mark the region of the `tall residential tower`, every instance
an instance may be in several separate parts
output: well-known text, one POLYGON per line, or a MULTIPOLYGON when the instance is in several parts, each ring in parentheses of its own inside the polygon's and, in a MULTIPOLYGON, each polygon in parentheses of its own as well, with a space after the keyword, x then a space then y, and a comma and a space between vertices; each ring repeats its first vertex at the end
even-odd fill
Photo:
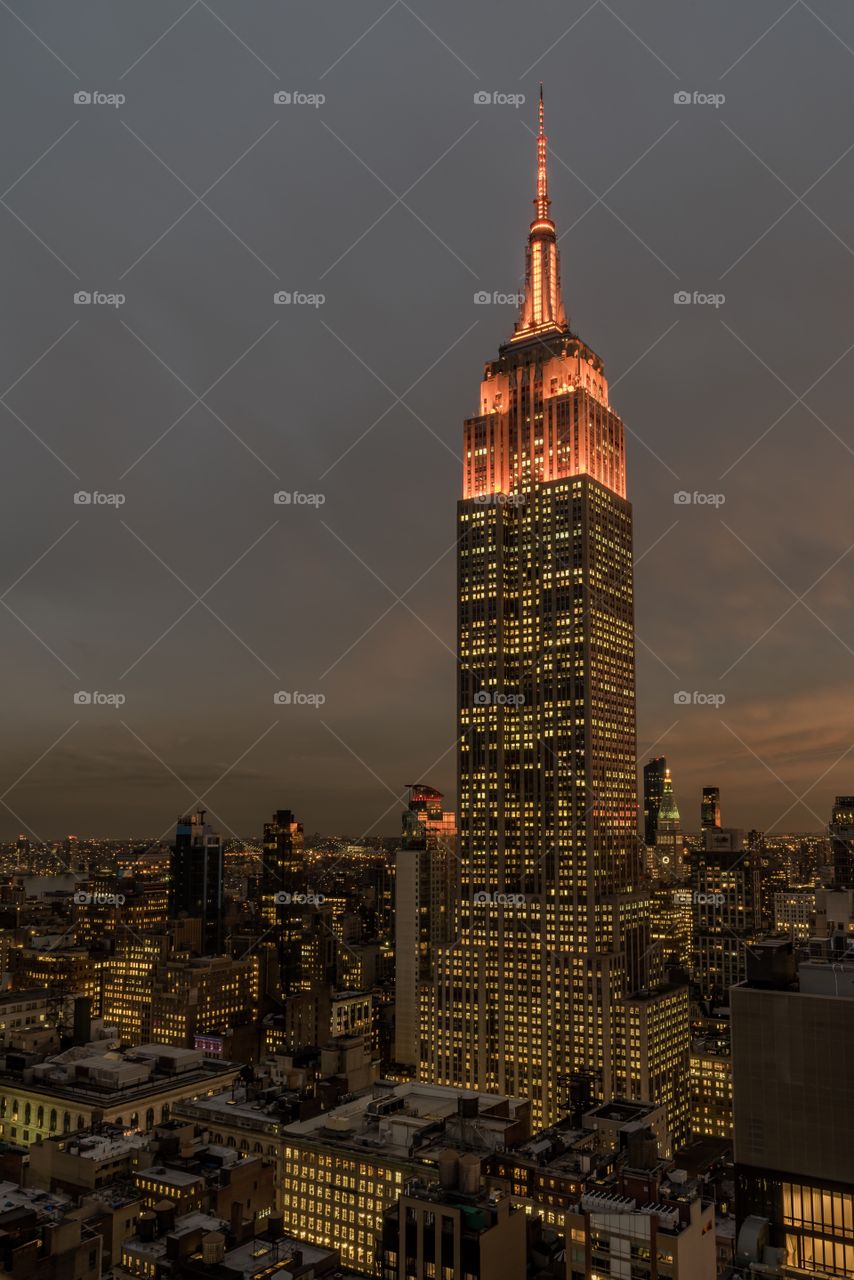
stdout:
POLYGON ((626 995, 644 985, 649 929, 637 833, 632 537, 622 422, 610 406, 603 360, 570 329, 561 296, 556 229, 549 212, 547 150, 540 95, 535 212, 528 236, 525 298, 513 334, 485 369, 476 416, 465 422, 463 496, 458 508, 459 780, 461 887, 459 938, 439 953, 435 986, 422 1008, 421 1073, 433 1081, 531 1098, 536 1121, 554 1121, 582 1079, 595 1097, 621 1092, 626 995))

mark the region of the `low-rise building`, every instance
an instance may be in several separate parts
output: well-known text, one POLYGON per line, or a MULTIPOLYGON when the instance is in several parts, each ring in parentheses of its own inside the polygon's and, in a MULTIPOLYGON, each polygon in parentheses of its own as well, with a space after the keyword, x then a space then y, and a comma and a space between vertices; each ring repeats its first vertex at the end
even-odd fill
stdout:
POLYGON ((477 1154, 459 1156, 451 1153, 440 1163, 440 1183, 415 1179, 406 1184, 397 1202, 384 1210, 377 1268, 382 1280, 432 1280, 441 1276, 464 1277, 468 1280, 523 1280, 527 1270, 526 1218, 524 1212, 513 1207, 509 1195, 481 1190, 481 1160, 477 1154))
POLYGON ((450 1150, 477 1154, 483 1161, 491 1153, 525 1139, 530 1133, 530 1101, 414 1082, 393 1085, 380 1081, 369 1094, 340 1105, 327 1113, 288 1126, 283 1130, 282 1209, 285 1229, 318 1244, 339 1249, 343 1263, 370 1274, 377 1274, 376 1239, 382 1229, 385 1210, 396 1202, 411 1178, 438 1181, 440 1156, 450 1150))
POLYGON ((43 1037, 48 1029, 51 1002, 49 994, 45 988, 32 988, 25 990, 12 991, 0 993, 0 1048, 31 1049, 38 1038, 43 1037))
POLYGON ((338 1252, 283 1234, 279 1223, 272 1223, 263 1233, 236 1234, 227 1221, 210 1214, 197 1212, 177 1217, 165 1207, 141 1216, 137 1233, 125 1242, 121 1255, 122 1270, 142 1280, 208 1280, 283 1280, 317 1280, 326 1275, 342 1276, 338 1252))
POLYGON ((56 1135, 35 1143, 29 1150, 28 1185, 48 1191, 58 1191, 79 1196, 94 1192, 122 1178, 130 1181, 147 1139, 141 1134, 124 1134, 120 1129, 108 1127, 105 1131, 94 1133, 88 1130, 66 1135, 56 1135))
POLYGON ((206 1060, 201 1052, 159 1045, 142 1045, 122 1052, 110 1048, 109 1041, 73 1048, 41 1063, 26 1056, 6 1054, 4 1069, 0 1071, 0 1138, 28 1145, 55 1134, 67 1134, 107 1123, 123 1129, 149 1131, 169 1117, 177 1103, 214 1094, 235 1081, 240 1065, 206 1060))
POLYGON ((85 1212, 73 1208, 69 1197, 51 1195, 43 1191, 22 1188, 11 1182, 0 1183, 0 1276, 16 1280, 92 1280, 100 1280, 102 1257, 102 1238, 87 1222, 85 1212))
POLYGON ((816 890, 811 886, 777 890, 773 895, 774 931, 798 940, 804 940, 813 936, 815 931, 816 907, 816 890))
POLYGON ((539 1218, 545 1228, 564 1232, 567 1212, 579 1199, 590 1182, 601 1183, 614 1174, 620 1157, 632 1135, 639 1132, 652 1132, 657 1152, 662 1153, 668 1144, 664 1106, 613 1100, 598 1105, 585 1114, 578 1125, 569 1118, 535 1134, 526 1142, 496 1152, 487 1159, 484 1171, 486 1188, 510 1194, 513 1205, 524 1209, 529 1218, 539 1218))
POLYGON ((703 1194, 702 1185, 685 1170, 674 1168, 673 1162, 658 1159, 656 1138, 652 1130, 633 1130, 612 1174, 605 1178, 590 1178, 584 1191, 566 1217, 566 1280, 603 1280, 639 1276, 657 1280, 715 1280, 717 1264, 714 1202, 703 1194))

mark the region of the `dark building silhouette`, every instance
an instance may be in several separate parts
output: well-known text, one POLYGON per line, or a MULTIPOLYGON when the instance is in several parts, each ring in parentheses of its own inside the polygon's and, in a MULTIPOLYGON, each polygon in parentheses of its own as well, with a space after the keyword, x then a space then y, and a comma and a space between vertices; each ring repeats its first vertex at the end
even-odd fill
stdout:
POLYGON ((644 818, 644 841, 647 846, 654 846, 657 840, 658 818, 664 791, 664 784, 667 767, 666 758, 662 756, 650 760, 644 767, 644 804, 643 808, 644 818))
POLYGON ((205 822, 205 811, 201 810, 178 820, 175 843, 172 847, 169 905, 172 917, 182 913, 202 920, 201 939, 202 954, 210 955, 221 954, 223 950, 223 892, 224 870, 222 837, 205 822))
POLYGON ((306 894, 303 825, 296 820, 292 811, 283 809, 275 812, 263 828, 262 899, 262 913, 266 924, 274 927, 278 958, 279 994, 290 995, 300 988, 303 914, 297 899, 306 894))
POLYGON ((704 831, 721 827, 720 789, 714 786, 703 787, 701 807, 701 826, 704 831))
POLYGON ((854 1100, 851 1065, 854 1058, 854 952, 840 958, 811 960, 796 966, 792 942, 773 938, 756 944, 747 956, 746 979, 731 991, 737 1240, 735 1261, 740 1268, 762 1260, 765 1248, 779 1250, 786 1262, 779 1275, 794 1276, 849 1277, 854 1275, 854 1163, 852 1159, 854 1100))

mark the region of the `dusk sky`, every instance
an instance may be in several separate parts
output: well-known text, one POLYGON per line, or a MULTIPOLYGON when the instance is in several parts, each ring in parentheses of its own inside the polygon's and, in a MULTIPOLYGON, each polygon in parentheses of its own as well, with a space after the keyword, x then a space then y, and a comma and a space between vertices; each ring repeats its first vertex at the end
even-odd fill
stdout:
POLYGON ((397 832, 404 784, 426 780, 455 800, 455 525, 463 419, 475 411, 483 365, 512 331, 534 189, 536 97, 544 81, 553 215, 561 238, 563 292, 573 329, 604 358, 614 406, 627 426, 629 490, 635 521, 639 761, 666 754, 686 830, 698 828, 700 787, 721 786, 724 824, 781 831, 821 829, 836 793, 854 793, 854 538, 851 495, 854 478, 854 8, 844 0, 654 0, 533 0, 451 0, 148 1, 138 5, 1 2, 3 146, 2 463, 0 638, 3 648, 0 836, 164 836, 200 799, 224 833, 252 834, 275 807, 291 807, 309 832, 397 832))

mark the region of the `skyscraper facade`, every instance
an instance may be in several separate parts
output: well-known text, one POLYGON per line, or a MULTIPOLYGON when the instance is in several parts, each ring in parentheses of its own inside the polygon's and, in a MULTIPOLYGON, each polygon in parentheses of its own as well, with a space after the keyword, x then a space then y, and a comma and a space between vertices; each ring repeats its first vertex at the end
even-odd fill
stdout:
MULTIPOLYGON (((304 834, 302 825, 289 809, 279 809, 272 816, 271 821, 264 823, 261 883, 262 916, 265 924, 271 926, 270 941, 277 946, 277 971, 278 983, 272 994, 276 996, 291 994, 299 988, 303 923, 303 914, 293 900, 305 891, 304 834)), ((272 979, 274 971, 271 967, 267 980, 272 979)))
POLYGON ((685 845, 681 824, 681 818, 674 794, 670 769, 665 768, 662 794, 657 816, 655 846, 647 848, 647 868, 652 879, 680 880, 685 873, 685 845))
POLYGON ((442 809, 443 794, 424 784, 410 784, 409 803, 403 815, 401 848, 395 854, 395 1058, 398 1064, 415 1066, 420 1058, 420 1018, 422 985, 430 982, 437 946, 452 942, 456 917, 458 859, 456 853, 456 814, 442 809))
POLYGON ((701 812, 701 825, 703 830, 721 828, 720 789, 714 786, 705 786, 702 791, 701 812))
POLYGON ((643 807, 644 829, 644 841, 647 846, 654 846, 656 842, 658 818, 663 792, 667 762, 665 757, 661 756, 648 761, 643 770, 643 787, 644 803, 643 807))
POLYGON ((205 810, 179 819, 171 858, 170 909, 171 918, 183 912, 189 917, 202 919, 201 949, 204 955, 222 954, 223 948, 224 882, 223 843, 220 835, 205 820, 205 810))
POLYGON ((463 495, 458 507, 459 781, 461 888, 459 937, 439 953, 433 1005, 422 1013, 422 1073, 432 1080, 532 1098, 535 1119, 550 1122, 563 1111, 572 1080, 585 1075, 595 1096, 609 1097, 620 1090, 617 1047, 626 1025, 625 995, 643 984, 648 941, 648 901, 639 889, 641 870, 637 832, 632 546, 632 514, 627 500, 623 424, 610 405, 603 360, 569 328, 561 296, 556 229, 549 212, 547 148, 540 97, 535 213, 528 236, 525 299, 513 334, 485 369, 476 415, 465 423, 463 495))
POLYGON ((834 888, 839 889, 854 889, 854 796, 837 796, 833 807, 829 831, 834 879, 834 888))
POLYGON ((748 953, 761 933, 761 870, 758 850, 745 841, 743 831, 729 828, 708 828, 704 833, 704 848, 694 852, 691 862, 691 882, 693 902, 693 975, 702 997, 708 1001, 727 1003, 729 988, 744 980, 748 953))

